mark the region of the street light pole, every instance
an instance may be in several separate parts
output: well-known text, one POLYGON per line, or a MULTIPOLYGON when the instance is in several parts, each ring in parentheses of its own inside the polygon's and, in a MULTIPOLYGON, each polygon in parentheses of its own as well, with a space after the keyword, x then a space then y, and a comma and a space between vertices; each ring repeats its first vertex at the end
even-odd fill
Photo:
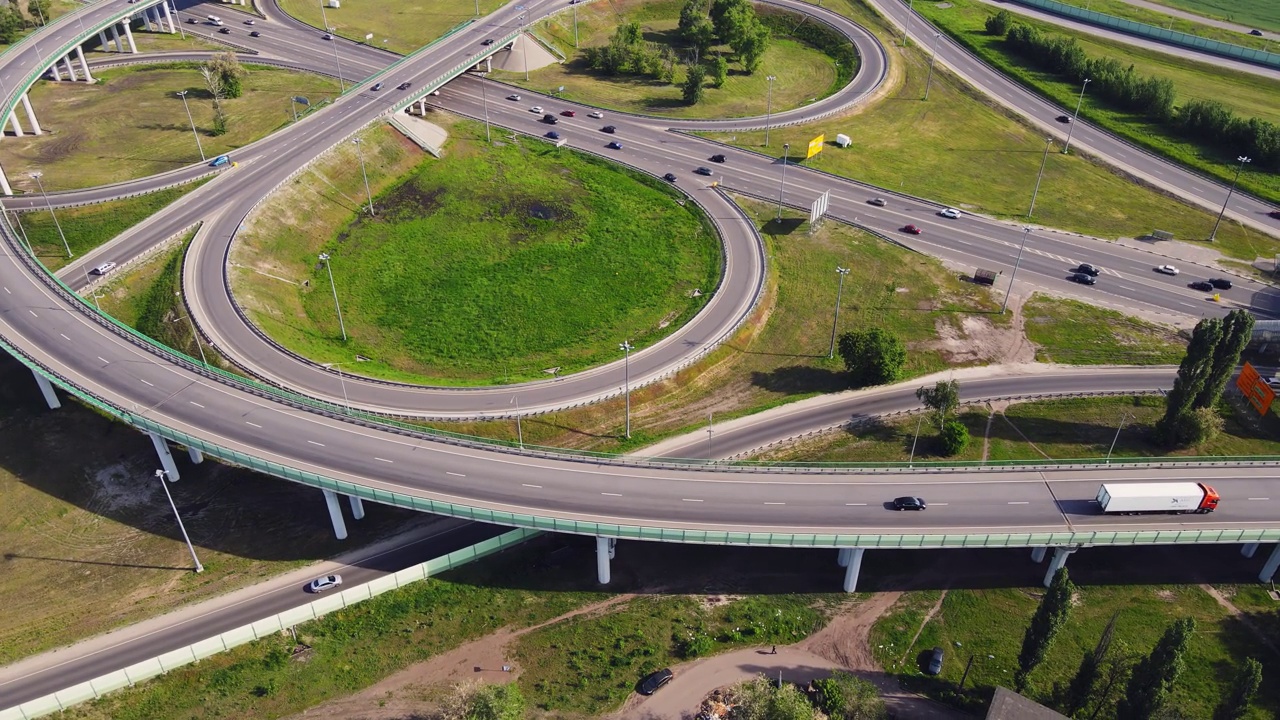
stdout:
POLYGON ((708 426, 707 430, 708 438, 708 460, 710 461, 715 459, 712 453, 713 423, 713 415, 714 411, 708 411, 708 426))
POLYGON ((343 341, 347 342, 347 336, 340 308, 340 306, 333 278, 330 260, 330 255, 326 253, 321 253, 318 258, 325 263, 328 273, 334 298, 337 315, 342 335, 343 341))
POLYGON ((935 40, 932 51, 927 79, 926 88, 923 99, 927 101, 931 85, 932 76, 937 55, 937 47, 941 33, 935 33, 934 36, 935 40))
POLYGON ((633 347, 627 340, 619 345, 620 349, 624 351, 625 356, 624 363, 624 389, 626 400, 625 419, 625 438, 631 439, 630 407, 629 388, 629 354, 633 347))
POLYGON ((66 237, 57 219, 52 206, 43 187, 41 180, 43 173, 39 171, 29 173, 31 177, 36 180, 42 195, 46 201, 46 205, 49 211, 61 238, 69 258, 74 257, 66 237))
POLYGON ((833 358, 838 323, 840 303, 841 302, 843 282, 850 269, 837 266, 836 271, 839 276, 837 297, 836 301, 835 308, 828 359, 833 358))
POLYGON ((1226 209, 1231 196, 1232 196, 1240 175, 1245 164, 1251 162, 1251 158, 1244 156, 1238 156, 1238 160, 1240 164, 1234 177, 1228 193, 1224 201, 1223 206, 1216 220, 1212 231, 1208 239, 1210 241, 1214 241, 1216 237, 1216 233, 1226 209))
POLYGON ((1112 452, 1115 446, 1122 428, 1129 418, 1131 416, 1126 412, 1122 417, 1112 442, 1107 453, 1106 462, 1109 463, 1112 452))
POLYGON ((485 83, 481 83, 482 97, 484 112, 484 117, 486 132, 486 141, 491 143, 491 135, 489 119, 487 109, 487 93, 485 87, 485 83))
POLYGON ((1011 296, 1014 282, 1016 279, 1016 274, 1020 266, 1020 262, 1027 239, 1031 230, 1031 227, 1024 227, 1024 233, 1010 281, 1002 307, 1001 312, 1002 316, 1006 311, 1010 296, 1011 296))
POLYGON ((362 139, 358 137, 352 139, 352 143, 356 146, 367 196, 368 197, 369 211, 371 218, 375 215, 373 203, 365 165, 362 152, 362 139))
POLYGON ((782 214, 783 197, 785 190, 785 173, 788 161, 789 147, 789 143, 784 143, 784 148, 782 172, 776 219, 780 222, 782 214))
POLYGON ((326 29, 327 32, 332 33, 332 29, 329 25, 327 21, 327 16, 325 12, 325 0, 319 0, 319 4, 322 16, 322 24, 326 29))
POLYGON ((516 409, 516 420, 519 446, 523 451, 523 440, 521 418, 518 396, 513 396, 511 401, 515 403, 516 409))
POLYGON ((169 4, 172 9, 173 15, 172 14, 173 19, 177 21, 176 24, 180 32, 180 36, 183 41, 185 41, 185 31, 183 28, 183 24, 177 10, 176 5, 173 0, 169 0, 169 4))
POLYGON ((578 28, 577 7, 577 3, 574 3, 573 8, 574 37, 574 44, 575 48, 579 47, 578 28))
POLYGON ((1046 138, 1046 146, 1037 178, 1029 210, 1027 215, 1028 219, 1032 216, 1038 192, 1047 160, 1048 153, 1052 143, 1052 138, 1046 138))
POLYGON ((769 146, 771 123, 771 94, 773 82, 776 80, 776 76, 768 75, 766 79, 768 83, 767 88, 767 96, 766 135, 764 144, 765 148, 769 146))
MULTIPOLYGON (((193 339, 197 346, 203 364, 208 366, 207 358, 203 349, 203 345, 200 341, 200 336, 194 324, 194 321, 190 314, 186 314, 185 317, 189 322, 191 330, 193 334, 193 339)), ((181 292, 179 291, 174 293, 176 296, 181 297, 181 292)), ((178 318, 175 320, 180 320, 183 318, 178 318)))
POLYGON ((1087 77, 1083 82, 1077 105, 1073 117, 1066 142, 1062 151, 1063 154, 1067 154, 1069 150, 1069 146, 1072 139, 1075 125, 1078 120, 1078 116, 1084 94, 1088 84, 1091 80, 1087 77))
POLYGON ((192 557, 195 566, 194 571, 200 574, 204 569, 197 556, 193 547, 169 490, 167 486, 167 480, 168 472, 162 469, 157 469, 154 474, 159 480, 177 520, 178 525, 192 557))
MULTIPOLYGON (((191 114, 189 108, 186 98, 189 90, 183 90, 176 93, 182 100, 193 132, 202 161, 203 162, 207 159, 205 155, 191 114)), ((296 120, 296 111, 295 113, 295 122, 296 120)))
POLYGON ((339 377, 345 406, 348 413, 351 413, 351 408, 347 392, 345 388, 345 379, 340 367, 347 363, 339 362, 334 363, 326 363, 321 366, 328 368, 334 368, 339 377))
POLYGON ((909 462, 909 468, 913 467, 914 455, 922 422, 924 416, 923 414, 919 416, 910 453, 909 462))
MULTIPOLYGON (((336 28, 327 26, 327 19, 325 23, 327 33, 330 35, 335 57, 335 63, 340 83, 340 91, 345 94, 345 82, 342 74, 338 50, 338 39, 336 33, 336 28)), ((323 15, 323 3, 321 7, 323 15)))
POLYGON ((913 0, 909 0, 909 6, 907 22, 904 28, 903 47, 906 47, 908 43, 908 36, 914 14, 913 4, 913 0))

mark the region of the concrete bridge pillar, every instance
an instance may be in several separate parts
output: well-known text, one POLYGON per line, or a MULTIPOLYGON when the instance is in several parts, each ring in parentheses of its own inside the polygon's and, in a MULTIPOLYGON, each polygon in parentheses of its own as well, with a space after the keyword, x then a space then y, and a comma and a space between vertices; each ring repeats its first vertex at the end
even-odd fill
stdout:
POLYGON ((345 540, 348 536, 340 505, 338 499, 337 493, 327 489, 321 489, 326 503, 336 538, 340 540, 345 540))
POLYGON ((14 194, 12 189, 2 168, 0 168, 0 191, 2 191, 4 195, 12 196, 14 194))
POLYGON ((27 93, 24 93, 20 99, 25 111, 26 116, 34 134, 37 135, 42 135, 42 130, 38 122, 32 107, 27 93))
POLYGON ((1057 571, 1065 566, 1067 559, 1070 554, 1075 552, 1078 548, 1058 547, 1054 549, 1054 554, 1049 566, 1043 582, 1045 587, 1049 587, 1057 571))
POLYGON ((1034 563, 1041 563, 1045 558, 1047 547, 1042 546, 1040 547, 1036 547, 1032 549, 1031 558, 1034 563))
POLYGON ((187 450, 190 459, 193 464, 201 464, 204 460, 203 452, 197 448, 188 446, 187 450))
POLYGON ((1278 568, 1280 568, 1280 544, 1277 544, 1273 549, 1267 561, 1259 575, 1259 582, 1269 583, 1273 578, 1278 568))
POLYGON ((168 481, 175 482, 181 478, 165 438, 153 432, 148 433, 159 457, 163 470, 167 473, 168 481))
POLYGON ((611 580, 611 571, 610 562, 616 553, 616 540, 611 538, 603 537, 596 537, 596 545, 598 582, 603 585, 609 584, 611 580))
POLYGON ((348 497, 354 520, 360 520, 365 517, 365 513, 363 505, 362 498, 352 495, 348 497))
POLYGON ((109 29, 113 40, 116 47, 116 51, 122 53, 125 51, 116 25, 113 24, 109 29))
POLYGON ((838 549, 837 564, 841 567, 847 568, 850 562, 851 550, 850 548, 842 548, 838 549))
POLYGON ((129 52, 135 54, 138 52, 129 23, 126 21, 121 23, 129 48, 129 52))
POLYGON ((860 568, 865 550, 864 548, 848 548, 849 555, 843 582, 842 588, 845 592, 850 593, 855 592, 860 572, 860 568))
POLYGON ((171 12, 167 1, 160 5, 161 11, 165 20, 167 20, 170 34, 178 33, 175 16, 171 12))
POLYGON ((147 32, 153 32, 155 23, 154 20, 154 13, 153 8, 145 8, 143 11, 141 16, 143 21, 144 27, 147 32))
POLYGON ((57 65, 56 61, 50 66, 49 71, 54 81, 60 82, 62 79, 59 71, 57 65))
POLYGON ((105 31, 99 31, 98 34, 99 39, 101 48, 102 48, 103 52, 109 52, 109 43, 105 31))
POLYGON ((1241 553, 1244 558, 1253 558, 1259 546, 1259 543, 1250 543, 1242 545, 1241 549, 1241 553))
POLYGON ((8 121, 12 126, 15 137, 22 137, 24 134, 23 130, 19 122, 15 112, 11 112, 8 117, 8 121))
POLYGON ((64 63, 67 75, 72 82, 77 81, 78 79, 71 61, 69 53, 60 60, 64 63))
POLYGON ((83 72, 86 83, 94 83, 95 81, 91 74, 81 46, 77 45, 75 51, 80 66, 83 72))
POLYGON ((32 370, 34 377, 50 410, 57 409, 61 407, 60 401, 57 396, 52 383, 45 377, 35 370, 32 370))

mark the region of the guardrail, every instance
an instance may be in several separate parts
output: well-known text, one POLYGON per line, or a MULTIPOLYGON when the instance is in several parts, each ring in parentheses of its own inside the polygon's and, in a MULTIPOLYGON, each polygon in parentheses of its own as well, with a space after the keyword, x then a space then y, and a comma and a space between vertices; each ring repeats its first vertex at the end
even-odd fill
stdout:
POLYGON ((62 711, 73 705, 97 699, 103 695, 167 673, 176 669, 323 616, 412 583, 423 580, 526 541, 541 533, 526 529, 516 529, 493 538, 337 593, 323 596, 312 602, 225 632, 56 692, 0 711, 0 720, 27 720, 62 711))

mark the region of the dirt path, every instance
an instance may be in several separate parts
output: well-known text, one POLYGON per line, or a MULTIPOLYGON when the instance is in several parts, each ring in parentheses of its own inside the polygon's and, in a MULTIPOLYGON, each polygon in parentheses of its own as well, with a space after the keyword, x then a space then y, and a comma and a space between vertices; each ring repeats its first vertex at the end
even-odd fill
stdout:
POLYGON ((1250 621, 1249 617, 1216 589, 1208 584, 1200 584, 1200 588, 1217 601, 1219 605, 1228 611, 1230 615, 1239 620, 1243 625, 1251 630, 1259 640, 1274 652, 1280 654, 1280 650, 1262 630, 1250 621))

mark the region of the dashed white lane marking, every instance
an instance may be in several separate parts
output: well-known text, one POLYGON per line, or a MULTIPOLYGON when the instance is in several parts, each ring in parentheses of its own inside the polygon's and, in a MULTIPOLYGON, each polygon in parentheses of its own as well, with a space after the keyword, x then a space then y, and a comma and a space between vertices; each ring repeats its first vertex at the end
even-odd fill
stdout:
POLYGON ((865 506, 868 504, 866 503, 847 503, 844 505, 849 506, 865 506))
POLYGON ((149 386, 154 387, 154 384, 144 379, 140 379, 141 382, 149 386))
POLYGON ((62 333, 58 333, 60 334, 60 336, 69 341, 71 340, 69 337, 62 333))
POLYGON ((1006 504, 1015 505, 1026 505, 1030 503, 1027 501, 1011 501, 1006 504))
POLYGON ((5 292, 8 294, 12 294, 10 290, 6 287, 4 287, 5 292))
POLYGON ((522 486, 527 487, 538 489, 542 489, 542 485, 536 485, 524 483, 522 483, 522 486))
POLYGON ((785 503, 783 502, 765 502, 762 504, 769 505, 785 505, 785 503))
POLYGON ((39 316, 33 310, 29 310, 30 314, 33 316, 38 318, 39 316))
POLYGON ((696 499, 682 498, 682 501, 687 502, 704 502, 704 501, 700 499, 696 499))
POLYGON ((98 360, 105 364, 109 364, 109 361, 104 358, 100 356, 96 356, 98 360))
POLYGON ((930 507, 945 506, 949 505, 949 503, 934 503, 930 505, 930 507))
POLYGON ((375 460, 387 463, 393 463, 393 461, 391 460, 375 456, 374 458, 375 460))
POLYGON ((322 443, 311 440, 308 440, 307 442, 314 445, 322 447, 326 446, 322 443))
POLYGON ((466 475, 465 474, 448 471, 447 470, 445 474, 458 477, 466 477, 466 475))
POLYGON ((195 406, 203 409, 205 406, 199 403, 193 401, 189 401, 189 403, 195 406))
POLYGON ((1269 501, 1269 497, 1251 497, 1247 500, 1254 501, 1269 501))
POLYGON ((262 428, 263 426, 252 422, 246 421, 246 424, 257 428, 262 428))
POLYGON ((619 493, 602 492, 600 492, 601 495, 617 497, 623 496, 619 493))

